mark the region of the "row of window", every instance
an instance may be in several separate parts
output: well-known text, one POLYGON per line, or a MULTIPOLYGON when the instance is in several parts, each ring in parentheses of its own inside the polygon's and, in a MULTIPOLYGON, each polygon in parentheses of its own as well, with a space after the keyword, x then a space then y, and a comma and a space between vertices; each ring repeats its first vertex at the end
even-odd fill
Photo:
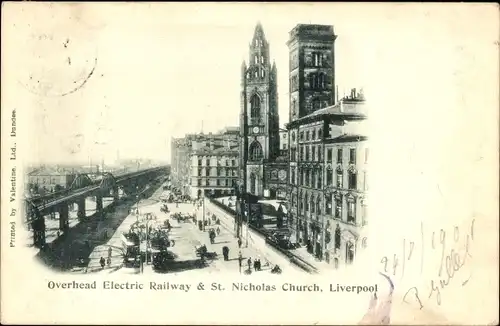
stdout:
MULTIPOLYGON (((237 161, 234 159, 230 160, 225 160, 225 163, 224 160, 217 160, 216 164, 218 165, 216 166, 237 166, 237 161)), ((205 159, 205 164, 204 166, 211 166, 211 160, 209 159, 205 159)), ((203 160, 202 159, 198 159, 198 166, 203 166, 203 160)))
MULTIPOLYGON (((322 162, 323 158, 322 153, 322 145, 301 145, 299 148, 299 157, 300 161, 305 162, 322 162)), ((356 158, 357 152, 356 148, 350 148, 349 151, 348 164, 356 164, 357 160, 356 158)), ((326 148, 326 163, 332 163, 335 161, 333 159, 334 149, 330 148, 326 148)), ((343 148, 338 148, 336 152, 336 164, 343 164, 343 148)), ((290 152, 291 158, 290 156, 291 161, 297 161, 297 152, 296 148, 291 148, 290 152)), ((368 148, 365 148, 364 163, 368 163, 368 155, 369 153, 368 148)))
MULTIPOLYGON (((296 168, 291 168, 290 181, 291 184, 316 189, 322 189, 323 181, 322 169, 299 169, 298 179, 296 183, 296 168)), ((357 173, 354 171, 348 171, 347 185, 347 189, 354 190, 358 190, 358 184, 357 173)), ((344 177, 343 170, 335 170, 336 177, 335 178, 335 187, 338 189, 344 189, 344 177)), ((325 186, 334 186, 334 171, 330 170, 326 170, 326 175, 325 186)), ((367 182, 366 172, 363 172, 364 182, 363 189, 366 191, 368 187, 367 182)))
MULTIPOLYGON (((345 196, 345 200, 347 211, 346 222, 355 224, 357 219, 356 198, 351 198, 346 196, 338 195, 337 196, 329 195, 325 197, 325 214, 333 217, 333 218, 342 220, 344 199, 345 196)), ((321 197, 306 196, 298 199, 291 197, 291 203, 293 207, 297 208, 297 200, 298 202, 298 211, 301 215, 309 213, 314 214, 321 215, 323 207, 321 197)), ((367 225, 367 207, 362 204, 361 206, 362 212, 360 212, 361 222, 362 226, 367 225)))
MULTIPOLYGON (((205 186, 215 186, 232 187, 236 187, 237 185, 237 180, 235 179, 196 179, 196 186, 200 187, 205 186)), ((195 186, 193 183, 192 185, 195 186)), ((194 179, 193 182, 194 183, 194 179)))
POLYGON ((260 62, 260 64, 264 64, 265 62, 264 56, 262 55, 255 55, 254 58, 254 62, 255 64, 259 64, 259 60, 260 62))
POLYGON ((254 44, 255 47, 263 47, 264 43, 263 45, 263 40, 261 39, 255 39, 254 44))
POLYGON ((327 83, 327 78, 326 74, 322 73, 316 74, 317 73, 312 73, 308 75, 309 87, 311 89, 324 89, 328 86, 327 83))
POLYGON ((247 79, 254 78, 264 78, 266 74, 265 73, 265 69, 263 68, 255 68, 253 69, 248 71, 247 75, 247 79))
POLYGON ((239 175, 237 169, 227 168, 216 168, 218 169, 212 168, 198 168, 198 174, 197 174, 199 177, 204 176, 214 176, 218 177, 231 176, 235 177, 239 175))
MULTIPOLYGON (((312 54, 311 52, 311 59, 309 60, 307 52, 305 55, 306 59, 305 61, 307 65, 308 66, 317 67, 321 67, 326 66, 327 62, 327 60, 324 54, 322 53, 317 52, 313 52, 312 54)), ((290 61, 290 69, 294 69, 299 66, 299 62, 298 57, 296 53, 294 53, 291 58, 290 61)))
POLYGON ((317 67, 321 67, 323 66, 325 61, 324 58, 323 54, 318 52, 314 52, 313 54, 312 52, 312 66, 317 67))
MULTIPOLYGON (((323 135, 323 129, 324 128, 320 127, 312 130, 302 131, 299 134, 299 140, 300 142, 309 141, 321 140, 323 135)), ((292 133, 292 140, 295 141, 295 133, 292 133)))

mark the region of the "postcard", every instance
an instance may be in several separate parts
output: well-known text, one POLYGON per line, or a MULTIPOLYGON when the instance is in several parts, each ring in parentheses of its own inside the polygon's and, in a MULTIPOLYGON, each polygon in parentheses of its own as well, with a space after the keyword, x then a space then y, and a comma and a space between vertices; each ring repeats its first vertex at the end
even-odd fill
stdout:
POLYGON ((499 30, 498 7, 489 4, 293 3, 3 2, 2 7, 2 186, 1 307, 3 324, 217 325, 498 324, 498 169, 499 30))

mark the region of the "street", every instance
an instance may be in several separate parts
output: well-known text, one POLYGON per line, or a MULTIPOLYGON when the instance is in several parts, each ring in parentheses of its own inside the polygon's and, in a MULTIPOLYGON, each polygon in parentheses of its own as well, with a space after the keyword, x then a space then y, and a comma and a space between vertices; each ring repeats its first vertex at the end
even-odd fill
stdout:
MULTIPOLYGON (((189 214, 196 213, 198 219, 202 219, 202 208, 196 210, 192 203, 168 204, 170 212, 164 213, 160 211, 162 204, 160 199, 165 192, 160 187, 151 197, 140 201, 134 208, 138 206, 140 215, 151 213, 156 215, 158 223, 162 224, 168 218, 171 224, 170 238, 176 244, 168 250, 172 257, 161 270, 155 270, 150 262, 144 264, 142 274, 163 273, 212 273, 225 272, 236 273, 240 272, 238 256, 240 250, 243 258, 241 273, 248 269, 248 258, 252 258, 252 270, 253 274, 253 260, 257 258, 261 260, 261 271, 256 273, 269 273, 274 264, 279 264, 284 273, 295 272, 303 272, 295 266, 264 245, 257 245, 255 240, 250 239, 248 247, 245 247, 245 238, 240 249, 234 235, 234 231, 228 219, 233 218, 218 210, 207 201, 205 210, 209 218, 214 212, 221 221, 220 232, 213 244, 210 243, 209 232, 210 228, 218 229, 214 222, 206 227, 205 231, 200 231, 197 225, 191 221, 179 222, 169 217, 176 212, 189 214), (207 258, 205 266, 200 264, 200 258, 196 256, 195 246, 205 244, 208 252, 217 254, 214 259, 207 258), (223 246, 229 247, 229 261, 224 261, 222 251, 223 246)), ((129 214, 118 227, 114 233, 107 242, 95 247, 90 256, 90 262, 87 268, 80 271, 103 273, 136 274, 141 273, 140 268, 126 267, 122 265, 121 236, 123 232, 127 232, 131 224, 137 220, 137 215, 129 214), (111 265, 103 268, 99 265, 100 257, 107 258, 108 248, 112 248, 112 256, 111 265)))

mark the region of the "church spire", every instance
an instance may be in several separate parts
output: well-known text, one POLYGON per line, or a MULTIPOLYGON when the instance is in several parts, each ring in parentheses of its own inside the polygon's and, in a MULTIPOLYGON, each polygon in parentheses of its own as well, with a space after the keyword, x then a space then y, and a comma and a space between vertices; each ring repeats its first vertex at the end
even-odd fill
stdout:
POLYGON ((254 31, 254 39, 259 38, 261 38, 265 40, 265 37, 262 25, 260 21, 258 21, 254 31))

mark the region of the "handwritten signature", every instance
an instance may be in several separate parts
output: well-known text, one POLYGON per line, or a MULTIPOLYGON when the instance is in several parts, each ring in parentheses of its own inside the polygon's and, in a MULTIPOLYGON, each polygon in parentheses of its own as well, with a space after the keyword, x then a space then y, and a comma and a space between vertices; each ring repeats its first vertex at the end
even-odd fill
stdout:
MULTIPOLYGON (((430 299, 435 292, 437 305, 441 305, 441 289, 445 289, 458 271, 466 264, 468 257, 472 258, 469 252, 470 241, 474 239, 474 226, 475 220, 473 220, 470 229, 470 234, 466 234, 465 250, 463 257, 452 248, 450 252, 446 254, 446 234, 442 229, 440 233, 440 242, 442 250, 440 263, 439 274, 438 272, 439 282, 431 279, 431 290, 428 297, 430 299), (446 270, 446 274, 443 278, 443 266, 446 270)), ((454 241, 455 243, 459 241, 459 227, 454 227, 454 241)), ((470 279, 470 275, 465 281, 462 281, 462 286, 466 285, 470 279)))
MULTIPOLYGON (((436 245, 436 232, 432 232, 431 241, 430 245, 433 250, 441 249, 440 263, 436 278, 430 281, 430 290, 427 299, 431 299, 434 294, 438 306, 442 303, 441 291, 445 289, 456 275, 472 256, 470 253, 470 245, 474 238, 474 230, 475 218, 471 223, 469 233, 466 234, 464 248, 460 251, 454 247, 450 249, 447 245, 447 233, 442 228, 439 232, 439 243, 436 245)), ((386 273, 391 271, 394 277, 399 274, 400 278, 404 278, 406 264, 414 257, 415 243, 414 241, 407 242, 404 238, 402 249, 402 258, 398 254, 394 254, 392 261, 386 256, 382 258, 381 262, 386 273)), ((423 300, 421 298, 421 294, 418 287, 415 286, 408 289, 402 300, 409 304, 412 300, 418 304, 420 309, 424 308, 423 300)), ((423 273, 424 267, 425 243, 424 228, 422 222, 421 227, 421 239, 419 247, 420 249, 420 272, 423 273)), ((453 230, 453 243, 456 244, 460 242, 460 229, 456 225, 453 230)), ((461 286, 465 286, 470 279, 470 275, 466 280, 462 281, 461 286)))

